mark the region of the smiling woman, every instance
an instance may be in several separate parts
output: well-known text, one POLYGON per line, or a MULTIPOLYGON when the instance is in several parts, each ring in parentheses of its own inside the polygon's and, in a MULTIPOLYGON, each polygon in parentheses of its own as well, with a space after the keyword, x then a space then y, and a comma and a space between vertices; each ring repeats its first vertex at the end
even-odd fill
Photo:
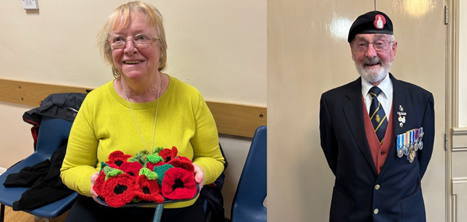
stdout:
POLYGON ((164 93, 168 84, 168 78, 162 79, 164 77, 160 71, 164 68, 161 64, 163 57, 162 47, 159 41, 152 41, 155 39, 162 39, 156 29, 150 25, 144 13, 137 11, 129 13, 129 21, 126 26, 118 25, 119 28, 112 31, 107 41, 111 48, 113 66, 114 74, 116 71, 119 75, 115 82, 115 86, 119 94, 123 97, 129 98, 134 102, 147 102, 152 101, 164 93), (130 39, 133 41, 126 41, 130 39))
MULTIPOLYGON (((148 31, 157 34, 145 39, 151 38, 151 41, 147 41, 140 38, 135 39, 136 35, 131 37, 134 44, 138 44, 140 47, 145 48, 151 45, 153 39, 157 39, 160 45, 160 59, 158 68, 159 72, 165 68, 167 59, 167 52, 166 54, 167 47, 162 15, 155 7, 145 4, 138 4, 139 9, 135 10, 130 4, 117 8, 109 18, 107 22, 100 31, 98 37, 98 42, 102 53, 107 63, 113 66, 112 68, 114 76, 118 77, 120 74, 114 65, 113 54, 112 49, 124 49, 128 38, 120 33, 130 28, 129 26, 133 26, 133 31, 141 32, 142 31, 148 31), (134 21, 135 13, 136 15, 138 21, 134 21), (139 24, 129 24, 132 23, 137 23, 140 22, 139 24), (138 40, 142 44, 137 43, 138 40)), ((138 33, 140 36, 142 33, 138 33)))
MULTIPOLYGON (((130 2, 115 9, 99 33, 101 49, 105 59, 112 67, 113 75, 115 79, 95 89, 88 94, 74 122, 70 135, 67 151, 61 171, 61 176, 65 185, 81 194, 69 213, 66 221, 147 221, 153 218, 155 208, 128 208, 116 209, 100 205, 94 186, 98 172, 114 151, 118 151, 134 156, 144 150, 148 155, 153 154, 162 147, 177 147, 179 155, 188 158, 193 164, 194 170, 190 172, 193 184, 197 184, 201 190, 204 184, 213 183, 224 169, 224 159, 219 147, 218 133, 214 119, 204 99, 196 88, 162 72, 167 62, 165 37, 162 16, 156 8, 142 2, 130 2)), ((206 221, 201 198, 197 197, 191 200, 166 204, 161 221, 206 221)), ((154 170, 145 165, 141 171, 154 170)))

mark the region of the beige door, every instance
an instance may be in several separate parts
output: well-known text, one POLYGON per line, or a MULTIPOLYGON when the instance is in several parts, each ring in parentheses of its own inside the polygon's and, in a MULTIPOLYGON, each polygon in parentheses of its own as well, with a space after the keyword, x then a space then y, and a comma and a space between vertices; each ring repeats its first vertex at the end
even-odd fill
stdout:
POLYGON ((467 19, 466 13, 467 9, 467 5, 465 1, 457 0, 451 0, 450 2, 450 19, 448 29, 448 39, 447 68, 449 74, 447 95, 449 107, 447 114, 447 118, 448 128, 447 132, 449 136, 447 142, 449 148, 447 152, 447 176, 448 182, 447 191, 448 195, 447 201, 449 222, 458 222, 467 221, 467 125, 467 64, 465 63, 467 56, 467 33, 466 29, 467 19))
MULTIPOLYGON (((374 9, 374 0, 333 0, 329 1, 305 0, 269 0, 268 6, 268 222, 275 222, 316 222, 328 221, 331 196, 334 178, 328 167, 320 146, 319 131, 319 101, 321 93, 354 80, 358 77, 351 56, 349 46, 346 40, 349 27, 357 16, 374 9)), ((445 157, 444 144, 445 122, 445 70, 446 26, 444 20, 444 0, 378 0, 376 8, 388 14, 394 23, 394 33, 399 44, 396 58, 391 69, 396 78, 416 84, 432 92, 435 98, 436 127, 435 144, 433 156, 422 183, 428 221, 433 222, 445 221, 446 214, 445 187, 445 157)))

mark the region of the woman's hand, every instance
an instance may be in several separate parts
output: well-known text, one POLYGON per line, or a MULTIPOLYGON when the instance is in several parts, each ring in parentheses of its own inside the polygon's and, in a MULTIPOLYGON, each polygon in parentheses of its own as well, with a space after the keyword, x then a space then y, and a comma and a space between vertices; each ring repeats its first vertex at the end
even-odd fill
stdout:
POLYGON ((93 190, 94 184, 97 178, 98 178, 99 172, 97 172, 93 174, 90 179, 91 181, 90 194, 91 192, 92 197, 94 200, 95 201, 100 204, 103 205, 100 201, 98 201, 97 197, 98 197, 97 193, 93 190))
POLYGON ((199 190, 201 190, 204 184, 204 172, 197 164, 193 163, 194 169, 195 182, 199 185, 199 190))

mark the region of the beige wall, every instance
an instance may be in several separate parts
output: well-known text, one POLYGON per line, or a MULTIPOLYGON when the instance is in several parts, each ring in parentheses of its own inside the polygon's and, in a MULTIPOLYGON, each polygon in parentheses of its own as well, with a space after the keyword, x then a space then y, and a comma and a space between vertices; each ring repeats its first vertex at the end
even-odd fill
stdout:
MULTIPOLYGON (((168 66, 165 72, 198 88, 207 100, 225 102, 266 106, 266 0, 249 1, 171 0, 169 1, 147 1, 159 8, 163 15, 168 44, 168 66)), ((39 11, 27 11, 23 9, 21 1, 0 1, 0 78, 16 80, 95 88, 111 80, 112 76, 109 68, 100 56, 96 44, 96 34, 114 8, 127 1, 120 0, 104 1, 85 0, 77 1, 64 1, 38 0, 39 11)), ((6 168, 33 152, 30 126, 22 121, 22 114, 33 107, 23 106, 0 102, 0 167, 6 168)), ((247 139, 223 136, 221 142, 229 160, 229 166, 224 191, 227 212, 230 213, 230 205, 251 141, 247 139)))

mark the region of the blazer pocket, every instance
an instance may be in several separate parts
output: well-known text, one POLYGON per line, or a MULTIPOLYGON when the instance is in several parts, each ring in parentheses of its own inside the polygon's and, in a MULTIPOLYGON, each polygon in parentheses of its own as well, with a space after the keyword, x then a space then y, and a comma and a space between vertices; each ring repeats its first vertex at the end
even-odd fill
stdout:
POLYGON ((426 218, 425 211, 424 202, 421 189, 420 187, 415 193, 401 200, 402 216, 402 222, 426 222, 426 218))
POLYGON ((351 207, 352 203, 352 202, 349 198, 334 187, 333 191, 330 214, 330 222, 344 222, 348 221, 349 211, 351 207))

